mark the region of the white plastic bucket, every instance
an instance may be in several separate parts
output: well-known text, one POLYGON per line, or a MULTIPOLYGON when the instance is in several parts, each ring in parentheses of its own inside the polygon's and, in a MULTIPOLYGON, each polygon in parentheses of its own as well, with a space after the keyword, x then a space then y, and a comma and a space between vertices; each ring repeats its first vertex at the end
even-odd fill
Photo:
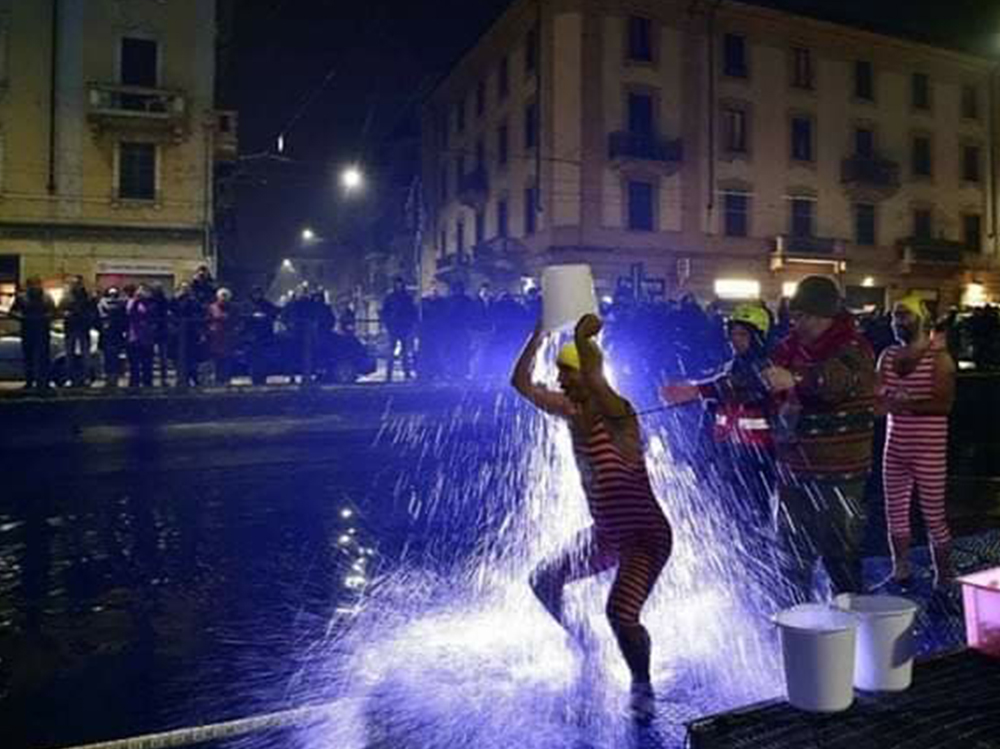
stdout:
POLYGON ((788 700, 793 707, 812 712, 831 713, 845 710, 853 704, 854 694, 852 686, 857 623, 856 617, 842 610, 823 604, 803 604, 779 612, 773 619, 780 629, 781 641, 788 700))
POLYGON ((835 599, 836 606, 857 616, 859 621, 854 676, 854 686, 865 691, 903 691, 911 686, 914 651, 913 624, 919 606, 908 599, 894 596, 842 594, 835 599))
POLYGON ((543 326, 546 331, 553 332, 571 327, 585 314, 596 313, 597 309, 593 280, 589 265, 580 264, 576 265, 558 265, 545 268, 542 277, 543 315, 543 326))

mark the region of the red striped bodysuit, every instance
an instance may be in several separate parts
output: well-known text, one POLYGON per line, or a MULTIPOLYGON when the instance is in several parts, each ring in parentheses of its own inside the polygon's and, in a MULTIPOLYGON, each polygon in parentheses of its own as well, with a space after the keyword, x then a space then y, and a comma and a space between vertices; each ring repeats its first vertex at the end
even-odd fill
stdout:
MULTIPOLYGON (((883 480, 888 528, 892 537, 910 539, 910 512, 913 488, 917 488, 921 512, 933 547, 944 547, 952 538, 947 524, 945 507, 947 468, 948 416, 940 415, 889 415, 884 454, 883 480)), ((925 351, 912 373, 900 377, 896 366, 901 347, 891 347, 885 351, 882 367, 883 383, 887 396, 922 401, 933 396, 937 353, 933 350, 925 351)))

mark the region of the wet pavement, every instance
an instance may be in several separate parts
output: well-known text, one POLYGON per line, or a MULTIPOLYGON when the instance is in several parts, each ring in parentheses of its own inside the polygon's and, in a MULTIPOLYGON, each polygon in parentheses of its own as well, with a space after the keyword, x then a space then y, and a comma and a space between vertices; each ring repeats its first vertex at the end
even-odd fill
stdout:
MULTIPOLYGON (((0 711, 4 749, 69 746, 289 707, 303 693, 319 703, 336 695, 323 678, 331 653, 314 645, 328 640, 330 622, 350 618, 379 570, 408 557, 435 553, 434 545, 445 543, 453 556, 471 553, 485 527, 472 506, 443 516, 416 512, 412 502, 422 490, 399 492, 399 476, 413 473, 414 450, 403 451, 384 433, 386 419, 419 421, 425 430, 438 419, 455 431, 453 438, 478 446, 490 443, 488 412, 495 406, 495 394, 439 393, 423 411, 418 390, 383 390, 376 408, 370 395, 342 395, 337 412, 137 424, 109 423, 24 424, 0 437, 0 470, 5 483, 0 499, 0 711)), ((1000 445, 964 442, 956 449, 951 511, 958 533, 1000 528, 1000 479, 988 472, 1000 445)), ((492 454, 485 448, 462 464, 471 473, 492 454)), ((304 746, 287 736, 271 744, 224 744, 228 746, 304 746)), ((421 453, 433 461, 433 448, 421 453)))

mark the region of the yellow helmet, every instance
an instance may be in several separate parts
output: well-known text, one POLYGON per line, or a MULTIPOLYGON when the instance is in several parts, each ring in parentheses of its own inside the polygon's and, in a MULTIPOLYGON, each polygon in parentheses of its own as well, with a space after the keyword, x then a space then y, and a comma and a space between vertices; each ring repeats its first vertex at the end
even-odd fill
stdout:
POLYGON ((769 331, 771 323, 770 317, 767 312, 761 305, 747 303, 738 305, 733 311, 730 317, 730 323, 740 323, 749 325, 757 329, 761 335, 766 336, 769 331))

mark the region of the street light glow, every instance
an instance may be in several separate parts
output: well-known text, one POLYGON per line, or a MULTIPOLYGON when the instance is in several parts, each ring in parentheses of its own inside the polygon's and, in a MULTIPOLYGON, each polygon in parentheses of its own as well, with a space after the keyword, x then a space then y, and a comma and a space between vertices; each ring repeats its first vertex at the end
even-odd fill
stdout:
POLYGON ((362 187, 364 180, 362 173, 358 167, 352 165, 344 169, 341 173, 341 183, 345 190, 350 191, 358 190, 362 187))
POLYGON ((875 280, 872 276, 868 276, 863 279, 862 284, 863 288, 873 288, 875 285, 875 280))
POLYGON ((308 242, 313 241, 316 237, 315 233, 312 229, 307 227, 303 229, 301 234, 302 240, 308 242))

